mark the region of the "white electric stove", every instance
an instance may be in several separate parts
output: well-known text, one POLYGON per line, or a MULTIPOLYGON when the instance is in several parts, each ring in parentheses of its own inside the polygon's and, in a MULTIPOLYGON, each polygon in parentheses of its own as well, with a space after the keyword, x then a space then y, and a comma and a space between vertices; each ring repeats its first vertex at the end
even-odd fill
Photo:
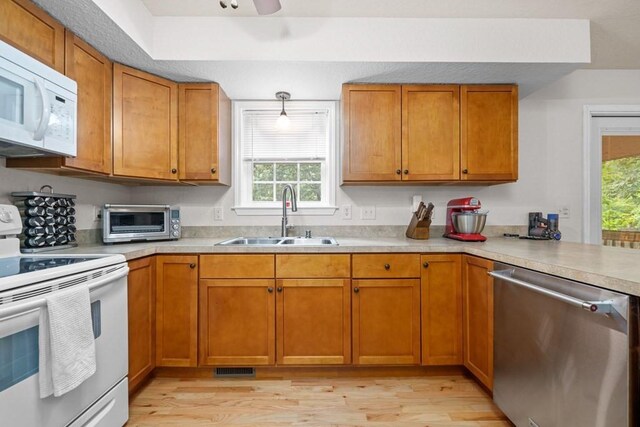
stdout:
POLYGON ((20 254, 20 240, 15 236, 21 232, 22 222, 17 207, 10 205, 0 205, 0 412, 2 425, 31 427, 42 426, 84 426, 121 427, 128 420, 128 386, 127 379, 128 361, 127 280, 128 266, 123 255, 84 255, 20 254), (46 308, 46 296, 64 289, 86 284, 90 291, 92 322, 96 347, 97 372, 75 389, 62 396, 40 399, 38 375, 38 327, 40 309, 46 308))

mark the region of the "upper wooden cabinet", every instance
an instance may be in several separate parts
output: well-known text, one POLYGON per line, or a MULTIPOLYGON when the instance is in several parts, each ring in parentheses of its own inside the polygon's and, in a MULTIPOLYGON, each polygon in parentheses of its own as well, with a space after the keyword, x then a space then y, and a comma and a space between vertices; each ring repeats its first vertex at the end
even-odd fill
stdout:
POLYGON ((462 261, 463 308, 464 366, 482 383, 491 391, 493 384, 493 279, 487 273, 493 269, 493 261, 473 256, 463 255, 462 261))
POLYGON ((179 119, 178 123, 179 133, 179 177, 181 181, 231 185, 231 102, 219 85, 214 83, 195 83, 193 84, 179 84, 178 88, 179 92, 179 119))
POLYGON ((517 87, 512 85, 366 85, 344 84, 342 96, 344 139, 343 170, 342 182, 348 184, 375 182, 393 183, 410 182, 445 182, 450 183, 471 181, 491 183, 517 181, 517 132, 518 104, 517 87))
POLYGON ((178 181, 178 84, 145 72, 115 63, 113 81, 113 174, 117 176, 178 181))
POLYGON ((513 181, 518 178, 518 90, 516 86, 508 85, 466 85, 461 87, 461 168, 462 172, 461 179, 465 181, 513 181))
POLYGON ((29 0, 0 0, 0 39, 8 43, 62 73, 64 72, 64 48, 64 27, 49 15, 29 0))
POLYGON ((342 98, 342 108, 344 133, 343 176, 343 181, 399 181, 401 177, 401 88, 397 85, 348 85, 343 85, 342 98))

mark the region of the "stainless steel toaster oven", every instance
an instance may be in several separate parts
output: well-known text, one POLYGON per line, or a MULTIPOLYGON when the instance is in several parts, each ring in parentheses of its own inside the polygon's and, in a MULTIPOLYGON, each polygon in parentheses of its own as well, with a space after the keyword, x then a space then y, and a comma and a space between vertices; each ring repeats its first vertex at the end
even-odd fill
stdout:
POLYGON ((103 243, 109 243, 130 242, 156 240, 172 240, 179 239, 181 235, 180 208, 167 205, 129 205, 105 204, 102 211, 103 231, 103 243))

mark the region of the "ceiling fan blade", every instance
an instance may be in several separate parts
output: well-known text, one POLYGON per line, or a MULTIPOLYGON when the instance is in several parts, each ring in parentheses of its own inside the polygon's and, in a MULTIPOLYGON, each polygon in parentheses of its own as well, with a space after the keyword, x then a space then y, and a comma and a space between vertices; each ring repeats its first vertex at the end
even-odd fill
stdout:
POLYGON ((269 15, 274 13, 280 10, 281 8, 280 0, 253 0, 254 4, 259 15, 269 15))

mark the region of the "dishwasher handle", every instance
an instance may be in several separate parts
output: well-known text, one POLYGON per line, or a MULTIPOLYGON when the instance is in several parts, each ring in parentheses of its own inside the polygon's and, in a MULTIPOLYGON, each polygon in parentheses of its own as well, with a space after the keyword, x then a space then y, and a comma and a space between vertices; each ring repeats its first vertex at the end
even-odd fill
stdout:
POLYGON ((513 270, 498 270, 488 272, 489 275, 497 279, 506 281, 510 283, 550 297, 567 303, 576 307, 581 308, 587 311, 598 314, 608 315, 614 312, 613 301, 609 300, 603 301, 584 301, 580 299, 542 287, 511 277, 513 270))

